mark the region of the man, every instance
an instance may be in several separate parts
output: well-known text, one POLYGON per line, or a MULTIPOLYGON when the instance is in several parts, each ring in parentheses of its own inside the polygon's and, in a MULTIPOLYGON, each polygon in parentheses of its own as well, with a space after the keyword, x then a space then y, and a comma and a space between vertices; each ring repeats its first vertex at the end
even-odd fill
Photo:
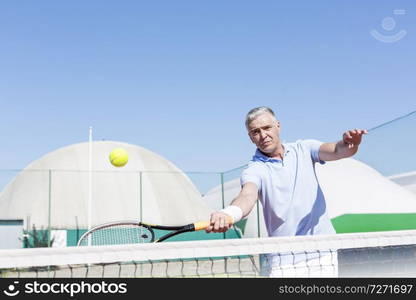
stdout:
POLYGON ((231 205, 220 211, 211 214, 211 226, 205 230, 209 232, 224 232, 230 228, 227 219, 232 218, 234 223, 247 216, 250 212, 259 198, 262 203, 265 223, 269 236, 290 236, 301 235, 334 234, 335 231, 327 214, 324 196, 316 178, 314 164, 350 157, 356 153, 363 136, 367 131, 358 129, 346 131, 340 141, 333 143, 324 143, 314 140, 301 140, 294 143, 282 143, 280 139, 280 122, 276 119, 273 110, 267 107, 258 107, 249 111, 246 117, 246 127, 250 138, 257 148, 254 156, 241 176, 241 184, 242 188, 238 196, 232 201, 231 205))

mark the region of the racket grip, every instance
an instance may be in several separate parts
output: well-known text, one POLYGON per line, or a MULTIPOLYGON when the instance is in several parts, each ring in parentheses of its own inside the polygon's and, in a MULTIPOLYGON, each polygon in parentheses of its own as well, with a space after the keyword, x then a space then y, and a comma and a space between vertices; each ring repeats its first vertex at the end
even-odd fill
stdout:
POLYGON ((194 223, 194 228, 195 228, 194 230, 196 231, 203 230, 210 226, 210 222, 206 221, 202 221, 194 223))
MULTIPOLYGON (((201 221, 194 223, 195 232, 196 231, 203 230, 210 226, 210 222, 208 221, 201 221)), ((232 225, 233 223, 233 221, 231 217, 227 217, 227 221, 229 225, 232 225)))

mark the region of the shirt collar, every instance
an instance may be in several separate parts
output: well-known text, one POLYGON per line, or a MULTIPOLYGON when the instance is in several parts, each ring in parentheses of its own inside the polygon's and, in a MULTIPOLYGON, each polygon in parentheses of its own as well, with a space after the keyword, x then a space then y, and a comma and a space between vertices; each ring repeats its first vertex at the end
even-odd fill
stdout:
MULTIPOLYGON (((264 154, 257 148, 255 154, 252 159, 254 161, 271 162, 280 162, 283 160, 269 157, 264 154)), ((286 156, 289 151, 288 149, 289 148, 284 145, 283 144, 284 151, 284 155, 282 156, 286 156)))

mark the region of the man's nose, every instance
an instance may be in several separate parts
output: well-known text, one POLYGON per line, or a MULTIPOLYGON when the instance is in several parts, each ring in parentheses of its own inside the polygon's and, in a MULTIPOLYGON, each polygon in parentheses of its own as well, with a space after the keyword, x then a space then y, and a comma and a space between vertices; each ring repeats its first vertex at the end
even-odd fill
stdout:
POLYGON ((265 131, 261 130, 260 131, 260 137, 263 139, 267 137, 267 135, 265 131))

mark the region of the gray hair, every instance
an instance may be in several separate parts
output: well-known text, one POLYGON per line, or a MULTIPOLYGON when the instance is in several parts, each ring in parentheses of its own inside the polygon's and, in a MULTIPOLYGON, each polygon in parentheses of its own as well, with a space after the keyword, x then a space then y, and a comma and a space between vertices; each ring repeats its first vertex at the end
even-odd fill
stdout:
POLYGON ((247 129, 248 129, 249 124, 260 115, 265 113, 269 113, 270 114, 275 118, 275 114, 273 110, 271 108, 263 106, 259 107, 257 107, 252 109, 247 113, 246 118, 245 124, 247 129))

